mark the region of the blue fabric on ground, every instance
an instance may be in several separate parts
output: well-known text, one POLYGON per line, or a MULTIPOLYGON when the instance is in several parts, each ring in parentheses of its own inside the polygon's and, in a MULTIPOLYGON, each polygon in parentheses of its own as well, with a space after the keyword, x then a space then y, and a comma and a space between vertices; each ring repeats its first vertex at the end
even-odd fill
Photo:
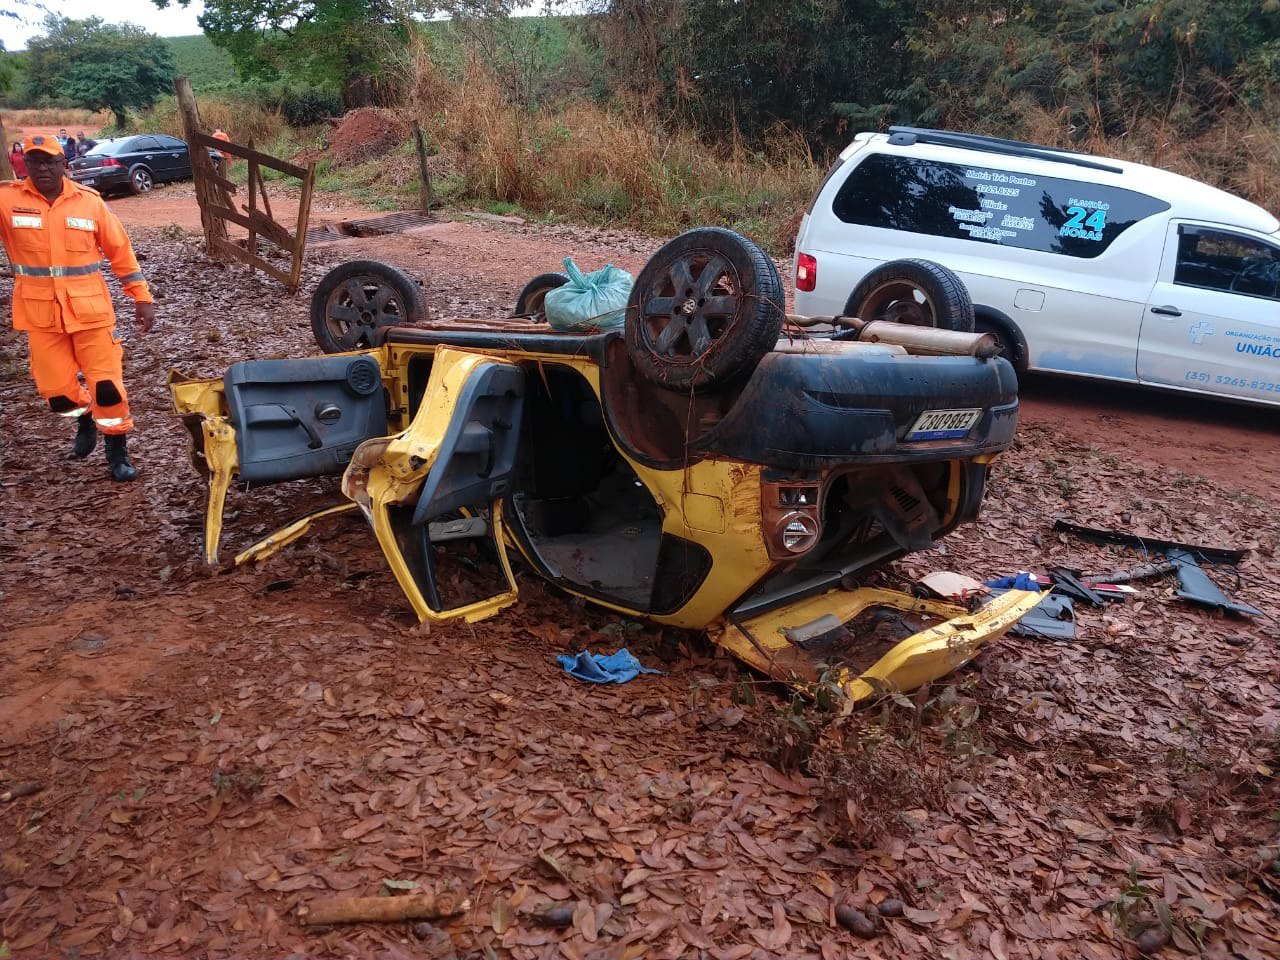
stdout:
POLYGON ((575 656, 565 655, 557 655, 557 660, 569 675, 582 680, 597 683, 626 683, 641 673, 661 675, 662 671, 645 667, 624 647, 612 655, 593 654, 588 651, 583 651, 575 656))
POLYGON ((1036 581, 1033 575, 1027 572, 1021 572, 1015 575, 986 581, 985 585, 989 587, 998 588, 1041 591, 1050 585, 1036 581))

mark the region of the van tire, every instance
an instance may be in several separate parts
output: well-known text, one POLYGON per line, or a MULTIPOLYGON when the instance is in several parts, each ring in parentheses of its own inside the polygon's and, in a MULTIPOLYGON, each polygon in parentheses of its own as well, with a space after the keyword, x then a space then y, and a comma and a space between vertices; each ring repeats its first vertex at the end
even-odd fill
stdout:
POLYGON ((568 283, 570 279, 565 273, 549 272, 536 276, 525 285, 518 295, 513 315, 516 319, 526 319, 532 322, 539 323, 546 321, 545 308, 545 298, 548 293, 568 283))
POLYGON ((420 286, 413 278, 389 264, 372 260, 357 260, 338 265, 322 277, 312 297, 310 312, 313 334, 317 343, 325 353, 338 353, 376 346, 379 339, 378 332, 385 327, 424 323, 429 316, 420 286))
POLYGON ((866 321, 881 320, 934 327, 963 332, 973 332, 975 328, 974 310, 970 296, 963 282, 953 271, 935 262, 919 259, 902 259, 885 263, 871 270, 855 288, 846 304, 845 315, 859 318, 866 321))
POLYGON ((754 242, 725 228, 707 227, 686 231, 665 244, 643 267, 629 296, 624 334, 629 357, 642 376, 659 386, 679 392, 706 392, 748 375, 765 355, 776 347, 785 317, 783 284, 774 263, 754 242))
POLYGON ((992 334, 998 342, 1000 349, 999 355, 1009 361, 1018 372, 1028 370, 1028 353, 1025 338, 1015 324, 1006 318, 983 311, 979 311, 975 319, 975 332, 992 334))

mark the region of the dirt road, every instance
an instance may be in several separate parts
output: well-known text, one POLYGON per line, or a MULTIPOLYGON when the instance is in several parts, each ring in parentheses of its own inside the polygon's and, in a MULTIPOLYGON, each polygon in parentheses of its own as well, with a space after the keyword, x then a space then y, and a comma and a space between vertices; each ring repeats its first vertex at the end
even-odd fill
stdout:
MULTIPOLYGON (((294 908, 316 897, 459 885, 474 902, 465 915, 421 933, 440 955, 512 957, 829 958, 857 955, 858 941, 836 922, 836 907, 904 900, 867 949, 888 957, 1118 958, 1134 954, 1126 935, 1161 910, 1179 950, 1263 958, 1280 949, 1280 917, 1267 852, 1278 847, 1280 537, 1274 428, 1242 410, 1050 383, 1028 385, 1019 442, 996 464, 980 521, 892 566, 898 578, 949 568, 986 578, 1027 568, 1121 566, 1125 557, 1054 534, 1054 514, 1157 536, 1247 548, 1248 558, 1218 580, 1268 615, 1237 620, 1186 605, 1167 581, 1147 584, 1134 602, 1079 611, 1076 639, 1007 638, 926 700, 857 713, 845 748, 800 736, 808 723, 783 691, 690 641, 679 660, 662 663, 657 632, 563 598, 522 575, 520 605, 477 625, 417 626, 366 527, 350 515, 328 523, 258 567, 206 569, 199 562, 203 495, 163 388, 169 369, 219 377, 234 360, 310 353, 306 294, 332 262, 366 256, 392 261, 421 277, 437 314, 501 316, 524 281, 572 252, 581 263, 638 269, 657 243, 613 233, 486 222, 440 222, 392 239, 349 239, 314 249, 299 298, 260 278, 210 261, 166 226, 197 227, 190 196, 180 186, 117 202, 160 297, 160 325, 147 339, 126 333, 139 481, 111 486, 100 458, 68 460, 69 433, 31 390, 21 335, 0 332, 0 588, 0 789, 35 782, 41 791, 1 803, 0 939, 11 956, 422 956, 426 949, 405 922, 307 930, 294 908), (569 650, 611 651, 623 644, 666 673, 603 689, 567 679, 553 657, 569 650), (567 930, 538 923, 548 904, 565 908, 567 930)), ((224 555, 339 495, 328 480, 230 494, 224 555)))

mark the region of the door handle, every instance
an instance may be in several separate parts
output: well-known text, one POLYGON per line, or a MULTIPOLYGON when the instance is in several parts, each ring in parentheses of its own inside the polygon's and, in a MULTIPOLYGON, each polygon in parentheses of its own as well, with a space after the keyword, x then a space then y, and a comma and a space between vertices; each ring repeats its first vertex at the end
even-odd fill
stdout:
POLYGON ((1152 307, 1150 312, 1154 314, 1165 316, 1178 317, 1182 315, 1180 310, 1174 306, 1168 305, 1152 307))

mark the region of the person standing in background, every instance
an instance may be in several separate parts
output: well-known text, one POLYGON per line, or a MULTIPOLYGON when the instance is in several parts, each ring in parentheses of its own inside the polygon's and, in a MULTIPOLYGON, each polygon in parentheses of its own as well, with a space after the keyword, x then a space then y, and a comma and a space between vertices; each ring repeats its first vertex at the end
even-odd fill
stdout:
POLYGON ((10 153, 10 162, 17 180, 22 180, 26 178, 27 174, 27 168, 21 142, 15 141, 12 145, 10 153))
POLYGON ((83 131, 79 131, 76 136, 76 156, 83 156, 91 149, 97 145, 97 141, 92 139, 87 139, 83 131))
POLYGON ((125 433, 134 426, 123 381, 123 351, 115 330, 116 317, 110 291, 101 275, 101 259, 107 258, 125 293, 134 300, 137 327, 144 336, 155 322, 155 305, 124 229, 98 193, 67 178, 65 152, 51 134, 29 134, 23 141, 28 180, 0 182, 0 239, 12 265, 14 280, 12 303, 14 329, 28 332, 32 378, 52 412, 78 422, 71 455, 82 460, 95 449, 99 429, 104 435, 109 474, 114 481, 132 481, 138 473, 128 456, 125 433))

